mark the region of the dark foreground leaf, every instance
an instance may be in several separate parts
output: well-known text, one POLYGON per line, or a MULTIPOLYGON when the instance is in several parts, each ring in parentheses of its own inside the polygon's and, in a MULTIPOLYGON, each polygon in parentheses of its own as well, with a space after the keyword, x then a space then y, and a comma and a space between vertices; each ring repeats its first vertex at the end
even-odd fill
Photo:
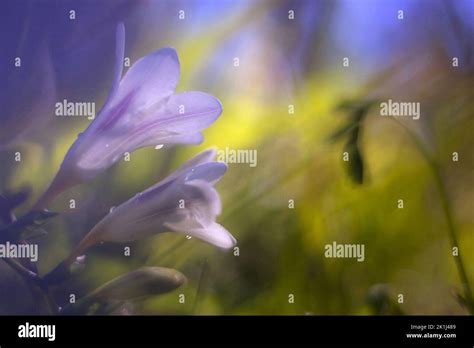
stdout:
POLYGON ((28 240, 33 238, 37 238, 47 233, 41 227, 46 221, 55 216, 59 214, 57 213, 45 210, 41 211, 35 211, 31 212, 12 223, 7 225, 0 229, 0 242, 10 241, 11 242, 16 242, 22 240, 28 240))

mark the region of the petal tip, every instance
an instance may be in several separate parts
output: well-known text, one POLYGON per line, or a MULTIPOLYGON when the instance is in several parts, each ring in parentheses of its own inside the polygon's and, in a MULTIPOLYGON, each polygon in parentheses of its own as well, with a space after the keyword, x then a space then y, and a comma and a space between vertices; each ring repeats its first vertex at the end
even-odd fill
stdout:
POLYGON ((177 50, 173 47, 165 47, 158 50, 159 54, 169 56, 173 59, 177 61, 179 64, 179 58, 177 50))
POLYGON ((119 22, 117 25, 116 30, 117 35, 123 35, 125 32, 125 26, 123 22, 119 22))
POLYGON ((214 163, 216 163, 216 167, 219 168, 222 173, 222 175, 221 176, 225 174, 225 173, 228 169, 228 167, 227 163, 218 161, 216 162, 214 163))
POLYGON ((210 161, 212 160, 216 157, 217 153, 217 149, 216 147, 212 147, 205 150, 200 154, 197 156, 203 157, 209 160, 210 161))
POLYGON ((228 235, 228 240, 222 243, 220 247, 223 249, 228 250, 233 248, 237 245, 237 241, 234 236, 227 231, 228 235))

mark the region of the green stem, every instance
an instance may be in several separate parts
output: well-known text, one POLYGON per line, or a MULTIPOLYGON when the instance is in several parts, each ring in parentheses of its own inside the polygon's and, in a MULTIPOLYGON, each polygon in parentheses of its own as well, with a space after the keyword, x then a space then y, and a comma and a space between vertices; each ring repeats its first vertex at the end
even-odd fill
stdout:
POLYGON ((454 257, 455 262, 460 279, 463 287, 465 304, 470 314, 474 314, 474 299, 464 263, 462 257, 457 235, 456 227, 454 221, 451 208, 445 186, 440 173, 439 168, 435 160, 433 159, 424 145, 413 132, 404 124, 394 119, 393 120, 399 125, 403 127, 418 147, 429 166, 435 180, 436 187, 440 196, 441 204, 447 222, 449 238, 452 250, 455 246, 458 250, 458 256, 454 257))
POLYGON ((204 284, 204 280, 207 270, 208 267, 207 258, 203 261, 201 272, 199 279, 196 295, 195 300, 192 312, 195 316, 198 312, 199 304, 202 296, 204 284))

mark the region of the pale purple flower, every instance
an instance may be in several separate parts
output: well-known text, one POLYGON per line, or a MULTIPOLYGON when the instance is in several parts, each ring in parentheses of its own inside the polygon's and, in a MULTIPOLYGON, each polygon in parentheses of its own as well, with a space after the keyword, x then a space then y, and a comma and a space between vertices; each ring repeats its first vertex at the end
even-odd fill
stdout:
POLYGON ((222 106, 217 98, 202 92, 191 92, 175 93, 180 73, 180 65, 176 51, 172 48, 162 48, 140 59, 131 66, 121 80, 124 58, 125 30, 122 23, 117 27, 115 77, 111 92, 101 111, 85 131, 79 136, 68 152, 55 179, 45 195, 35 207, 41 209, 53 197, 66 188, 90 179, 106 169, 123 157, 124 153, 129 153, 141 147, 174 144, 200 144, 203 139, 201 131, 213 123, 222 112, 222 106))
POLYGON ((218 247, 226 249, 233 247, 236 243, 235 238, 222 226, 215 221, 217 216, 221 213, 221 204, 219 196, 213 186, 223 175, 227 169, 226 163, 212 161, 216 154, 215 150, 207 150, 184 164, 171 175, 112 210, 89 232, 69 259, 73 260, 87 248, 101 241, 126 242, 142 239, 155 234, 171 231, 184 234, 201 239, 218 247))

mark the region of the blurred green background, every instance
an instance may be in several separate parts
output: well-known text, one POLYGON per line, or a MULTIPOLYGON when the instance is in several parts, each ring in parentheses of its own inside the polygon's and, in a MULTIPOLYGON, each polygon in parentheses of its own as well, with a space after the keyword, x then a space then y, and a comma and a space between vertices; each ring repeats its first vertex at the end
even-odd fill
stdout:
MULTIPOLYGON (((309 1, 186 1, 173 4, 161 0, 139 5, 123 17, 127 32, 126 54, 133 61, 157 48, 169 45, 177 48, 181 64, 181 79, 177 91, 200 90, 217 96, 225 109, 216 123, 204 131, 205 141, 199 146, 182 146, 166 150, 144 149, 132 153, 130 162, 122 161, 91 182, 67 191, 49 208, 62 214, 47 223, 48 236, 40 241, 40 274, 53 268, 110 209, 153 184, 199 152, 209 147, 258 150, 258 165, 230 164, 228 172, 216 186, 223 201, 223 213, 217 220, 238 239, 239 254, 221 251, 196 239, 169 233, 126 245, 131 247, 131 257, 123 256, 123 245, 101 244, 90 251, 83 274, 54 291, 58 303, 67 303, 69 293, 85 294, 108 280, 144 265, 170 267, 185 274, 189 282, 174 292, 127 304, 127 312, 138 314, 330 315, 339 314, 467 314, 457 297, 462 289, 451 249, 446 218, 436 180, 420 146, 435 160, 446 191, 468 277, 474 283, 473 144, 474 81, 473 76, 472 1, 447 2, 439 1, 309 1), (358 142, 364 168, 363 183, 354 182, 342 157, 347 136, 332 142, 329 136, 351 121, 358 104, 375 101, 361 122, 358 142), (379 101, 390 100, 421 102, 421 119, 380 117, 379 101), (365 244, 365 260, 324 258, 324 246, 333 242, 365 244), (180 9, 186 10, 187 20, 179 21, 176 15, 180 9), (75 199, 78 207, 69 210, 69 199, 75 199), (399 8, 406 12, 403 21, 397 18, 399 8), (459 57, 459 67, 452 67, 452 57, 459 57), (343 67, 343 57, 350 57, 350 67, 343 67), (459 152, 459 162, 452 162, 452 152, 459 152), (398 294, 404 294, 404 304, 396 303, 398 294), (397 209, 397 200, 404 199, 404 209, 397 209), (295 20, 288 20, 289 10, 295 10, 295 20), (185 294, 185 303, 179 303, 178 294, 185 294), (294 114, 288 113, 288 105, 294 105, 294 114), (288 208, 288 200, 294 200, 294 209, 288 208), (294 294, 294 304, 288 301, 289 294, 294 294), (356 105, 342 108, 341 103, 356 105), (237 56, 240 66, 233 66, 237 56)), ((50 125, 0 151, 0 189, 13 191, 25 185, 32 186, 32 198, 16 211, 21 216, 54 176, 69 146, 90 121, 85 118, 61 119, 49 114, 50 125), (22 152, 22 164, 12 161, 15 151, 22 152)), ((15 289, 15 298, 0 305, 3 314, 30 312, 33 305, 20 281, 2 264, 2 293, 15 289)), ((93 100, 101 106, 109 88, 106 83, 93 100)), ((111 81, 112 61, 105 68, 103 81, 111 81)))

